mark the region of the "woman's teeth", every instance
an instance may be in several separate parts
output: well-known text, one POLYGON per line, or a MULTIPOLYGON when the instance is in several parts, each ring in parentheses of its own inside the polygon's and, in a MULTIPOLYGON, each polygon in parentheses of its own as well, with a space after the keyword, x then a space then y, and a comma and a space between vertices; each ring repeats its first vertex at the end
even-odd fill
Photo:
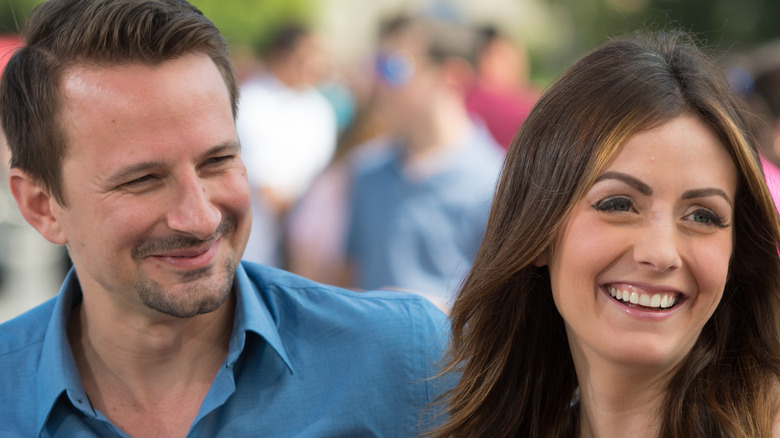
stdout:
POLYGON ((638 293, 635 291, 627 291, 618 289, 611 287, 606 287, 611 296, 616 299, 627 303, 636 304, 645 307, 666 309, 671 307, 677 302, 677 294, 655 294, 651 295, 642 293, 643 294, 638 293))

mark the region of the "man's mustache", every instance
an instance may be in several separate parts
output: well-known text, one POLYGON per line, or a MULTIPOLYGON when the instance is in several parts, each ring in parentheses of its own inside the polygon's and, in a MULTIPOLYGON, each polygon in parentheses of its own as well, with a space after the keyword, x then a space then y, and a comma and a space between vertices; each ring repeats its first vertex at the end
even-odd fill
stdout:
POLYGON ((225 217, 220 223, 218 227, 210 237, 204 240, 196 238, 190 235, 176 233, 166 236, 154 236, 146 237, 138 241, 134 246, 131 253, 133 259, 139 259, 154 254, 196 247, 215 240, 220 237, 234 230, 237 226, 237 220, 233 217, 225 217))

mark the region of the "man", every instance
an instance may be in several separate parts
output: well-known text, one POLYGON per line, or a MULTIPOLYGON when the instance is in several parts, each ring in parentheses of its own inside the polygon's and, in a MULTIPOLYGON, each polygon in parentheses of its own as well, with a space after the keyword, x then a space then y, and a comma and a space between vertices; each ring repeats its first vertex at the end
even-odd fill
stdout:
POLYGON ((0 114, 12 153, 10 186, 23 217, 49 241, 66 246, 74 264, 57 297, 0 327, 0 436, 204 436, 412 436, 434 410, 424 408, 447 382, 431 378, 443 346, 443 315, 422 299, 402 294, 354 293, 325 286, 274 269, 239 261, 251 227, 250 193, 235 128, 237 90, 225 42, 213 24, 184 0, 53 0, 40 5, 27 21, 24 46, 9 62, 0 87, 0 114))
POLYGON ((529 80, 529 67, 525 47, 514 43, 496 27, 487 26, 479 29, 480 39, 476 53, 476 80, 465 96, 465 103, 468 111, 481 119, 502 148, 508 149, 516 133, 531 110, 539 96, 529 80))
POLYGON ((315 35, 301 25, 287 24, 272 33, 268 47, 258 49, 265 61, 266 71, 241 86, 241 111, 236 122, 239 138, 243 147, 243 156, 253 193, 253 227, 244 256, 246 260, 277 266, 283 266, 279 237, 287 211, 308 188, 314 178, 330 161, 336 148, 337 122, 333 107, 315 87, 323 79, 326 68, 326 56, 315 35))
POLYGON ((380 151, 366 158, 365 149, 354 161, 349 207, 350 214, 347 237, 347 255, 354 274, 353 284, 362 289, 397 288, 415 291, 428 297, 444 308, 448 307, 461 281, 471 266, 484 233, 493 192, 504 154, 485 128, 471 120, 466 109, 463 96, 473 77, 472 59, 476 36, 471 30, 441 21, 401 16, 388 22, 382 31, 377 66, 378 79, 377 102, 388 126, 389 135, 364 148, 380 151))

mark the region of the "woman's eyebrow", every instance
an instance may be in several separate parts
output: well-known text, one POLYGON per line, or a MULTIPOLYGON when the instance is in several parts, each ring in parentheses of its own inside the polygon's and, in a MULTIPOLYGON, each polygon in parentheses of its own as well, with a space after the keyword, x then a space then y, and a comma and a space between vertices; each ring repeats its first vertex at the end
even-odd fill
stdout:
MULTIPOLYGON (((630 175, 619 172, 606 172, 598 177, 594 182, 597 182, 608 179, 615 179, 623 182, 631 186, 644 195, 648 196, 652 195, 653 191, 652 188, 638 179, 630 175)), ((733 201, 723 190, 716 188, 702 188, 700 189, 694 189, 686 191, 681 198, 686 200, 714 196, 719 196, 726 200, 733 209, 733 201)))
POLYGON ((618 172, 607 172, 596 178, 595 182, 597 182, 608 179, 615 179, 623 182, 631 186, 637 190, 642 194, 646 196, 650 196, 653 192, 652 188, 638 179, 630 175, 618 172))
POLYGON ((719 196, 725 199, 733 209, 733 202, 729 196, 722 190, 717 188, 703 188, 701 189, 695 189, 687 191, 682 195, 682 199, 687 199, 685 200, 712 196, 719 196))

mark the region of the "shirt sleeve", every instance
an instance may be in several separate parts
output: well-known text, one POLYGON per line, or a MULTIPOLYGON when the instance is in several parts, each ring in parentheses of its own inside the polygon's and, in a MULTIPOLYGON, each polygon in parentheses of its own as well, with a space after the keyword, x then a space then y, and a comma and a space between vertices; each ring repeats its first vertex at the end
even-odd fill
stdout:
POLYGON ((442 397, 445 393, 454 387, 458 380, 459 376, 453 373, 444 373, 443 368, 450 338, 449 319, 441 310, 425 299, 421 306, 423 314, 417 319, 420 329, 420 339, 422 343, 422 366, 425 371, 426 376, 424 388, 425 393, 423 397, 426 405, 421 409, 421 432, 424 433, 431 430, 440 425, 446 420, 445 410, 446 404, 442 397))

